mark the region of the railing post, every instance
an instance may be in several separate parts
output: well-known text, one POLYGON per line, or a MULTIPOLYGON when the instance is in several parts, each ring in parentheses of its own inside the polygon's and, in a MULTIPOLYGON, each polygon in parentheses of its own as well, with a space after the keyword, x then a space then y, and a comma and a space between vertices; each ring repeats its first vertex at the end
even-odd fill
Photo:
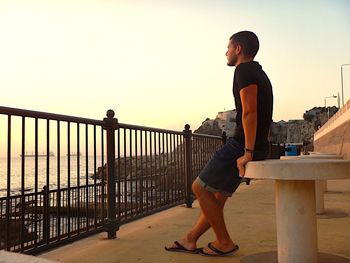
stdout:
POLYGON ((108 239, 112 239, 116 238, 116 232, 119 228, 119 224, 116 217, 116 186, 115 163, 115 131, 118 127, 118 119, 114 118, 115 114, 113 110, 107 110, 107 118, 103 118, 104 124, 104 128, 107 134, 107 201, 108 205, 107 210, 107 217, 106 230, 108 234, 108 239))
POLYGON ((227 140, 227 135, 225 131, 222 133, 222 139, 223 145, 225 145, 227 140))
POLYGON ((185 144, 185 176, 186 196, 186 204, 189 209, 190 207, 191 209, 193 200, 192 199, 192 131, 190 130, 190 126, 191 125, 187 124, 185 126, 185 130, 183 130, 184 134, 185 144))

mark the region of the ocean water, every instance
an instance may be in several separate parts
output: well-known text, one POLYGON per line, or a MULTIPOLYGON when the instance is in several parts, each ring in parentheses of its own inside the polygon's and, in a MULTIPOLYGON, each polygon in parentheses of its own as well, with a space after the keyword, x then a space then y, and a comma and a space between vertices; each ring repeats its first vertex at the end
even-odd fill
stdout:
MULTIPOLYGON (((86 163, 86 156, 80 156, 79 161, 79 167, 78 164, 78 156, 71 156, 69 164, 67 156, 60 156, 60 166, 57 165, 58 157, 49 157, 49 167, 47 167, 47 161, 46 157, 38 157, 37 181, 38 185, 38 191, 41 191, 45 185, 49 185, 50 189, 57 189, 58 183, 58 173, 59 175, 59 182, 60 188, 64 188, 68 186, 68 180, 71 187, 76 186, 80 180, 80 185, 93 184, 94 180, 92 177, 96 169, 103 165, 101 161, 101 156, 96 156, 96 165, 93 156, 89 156, 86 163), (49 173, 49 181, 47 181, 47 173, 49 173)), ((16 195, 21 193, 22 175, 22 159, 19 155, 18 157, 12 157, 10 167, 10 181, 8 181, 8 166, 6 157, 0 157, 0 197, 3 197, 7 195, 7 186, 10 182, 10 191, 11 195, 16 195)), ((26 192, 33 192, 35 189, 35 176, 36 172, 35 165, 35 159, 32 157, 24 157, 24 188, 26 192)))

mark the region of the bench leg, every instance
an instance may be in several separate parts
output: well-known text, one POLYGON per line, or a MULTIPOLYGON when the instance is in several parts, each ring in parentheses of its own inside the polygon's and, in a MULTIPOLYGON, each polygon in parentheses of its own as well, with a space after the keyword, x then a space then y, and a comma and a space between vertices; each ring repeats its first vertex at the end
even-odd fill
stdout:
POLYGON ((315 181, 291 180, 276 180, 275 187, 276 209, 277 232, 278 254, 278 262, 281 263, 317 263, 318 252, 317 241, 317 227, 316 220, 315 197, 315 181))
POLYGON ((323 214, 325 213, 324 200, 325 182, 325 180, 316 180, 315 183, 316 204, 316 213, 319 214, 323 214))

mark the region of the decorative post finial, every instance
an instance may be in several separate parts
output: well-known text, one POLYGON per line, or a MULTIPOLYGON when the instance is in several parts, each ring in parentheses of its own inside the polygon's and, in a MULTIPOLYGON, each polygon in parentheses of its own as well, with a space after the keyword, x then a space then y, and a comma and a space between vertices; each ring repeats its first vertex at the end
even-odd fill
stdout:
POLYGON ((115 112, 113 110, 109 109, 106 114, 107 117, 109 118, 113 118, 115 116, 115 112))

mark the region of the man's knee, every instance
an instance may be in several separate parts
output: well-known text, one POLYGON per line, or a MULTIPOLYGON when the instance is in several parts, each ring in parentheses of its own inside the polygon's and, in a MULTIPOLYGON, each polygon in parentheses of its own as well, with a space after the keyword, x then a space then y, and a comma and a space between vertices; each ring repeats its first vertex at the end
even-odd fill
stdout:
POLYGON ((192 184, 192 189, 193 193, 197 196, 201 194, 200 193, 204 190, 205 190, 200 184, 198 181, 199 180, 195 180, 192 184))

